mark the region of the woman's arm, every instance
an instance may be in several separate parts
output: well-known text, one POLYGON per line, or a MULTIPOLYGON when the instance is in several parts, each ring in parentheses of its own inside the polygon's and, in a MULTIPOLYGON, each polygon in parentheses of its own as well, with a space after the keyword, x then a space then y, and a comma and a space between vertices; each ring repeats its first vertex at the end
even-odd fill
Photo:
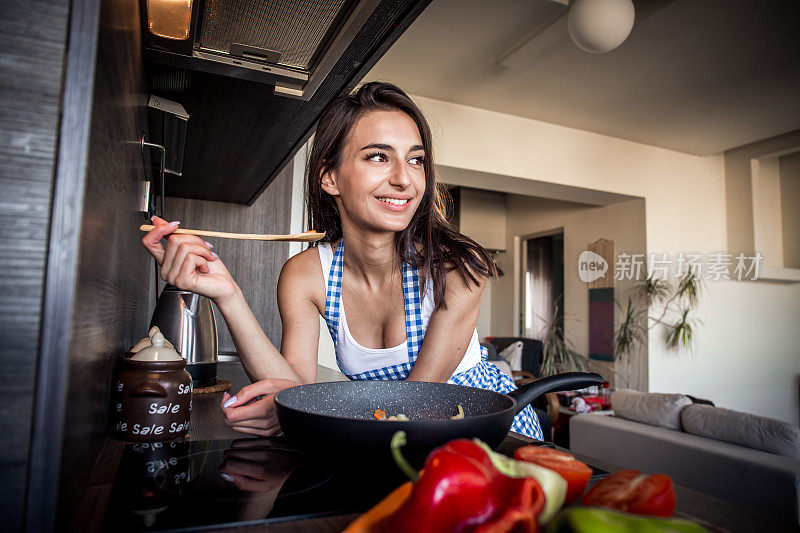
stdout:
MULTIPOLYGON (((221 260, 210 250, 211 245, 196 236, 172 234, 179 224, 169 224, 157 217, 153 217, 154 228, 141 241, 159 264, 161 278, 171 285, 208 297, 216 303, 228 326, 242 361, 251 379, 255 380, 267 378, 286 379, 300 382, 303 378, 281 354, 265 335, 249 307, 240 289, 221 260), (166 240, 166 246, 162 245, 162 239, 166 240)), ((316 348, 310 348, 304 359, 316 359, 316 348)), ((295 361, 302 358, 295 355, 295 361)), ((314 311, 314 318, 319 324, 314 311)))
POLYGON ((437 309, 432 313, 416 362, 407 380, 422 381, 445 382, 450 378, 462 359, 471 340, 479 316, 481 299, 485 283, 485 278, 478 278, 479 284, 467 286, 462 279, 454 270, 446 274, 446 295, 447 309, 437 309))
POLYGON ((234 294, 230 298, 214 300, 218 307, 227 325, 245 370, 252 381, 256 381, 269 378, 298 381, 302 380, 299 375, 267 337, 251 310, 238 286, 234 294))

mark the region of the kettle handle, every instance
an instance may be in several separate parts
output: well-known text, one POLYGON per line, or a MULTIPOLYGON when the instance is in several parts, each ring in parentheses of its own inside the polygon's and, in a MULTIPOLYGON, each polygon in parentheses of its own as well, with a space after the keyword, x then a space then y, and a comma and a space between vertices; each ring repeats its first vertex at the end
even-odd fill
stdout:
POLYGON ((168 393, 164 387, 156 382, 152 381, 146 381, 132 388, 132 390, 129 397, 167 397, 168 393))

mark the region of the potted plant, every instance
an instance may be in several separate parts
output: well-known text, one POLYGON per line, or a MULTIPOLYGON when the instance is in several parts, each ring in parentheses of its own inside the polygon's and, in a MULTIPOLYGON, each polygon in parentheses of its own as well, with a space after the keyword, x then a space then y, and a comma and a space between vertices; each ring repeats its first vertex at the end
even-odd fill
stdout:
POLYGON ((560 318, 560 297, 554 301, 552 318, 544 329, 542 340, 542 354, 541 375, 545 376, 572 371, 584 371, 588 369, 588 359, 575 351, 571 342, 565 338, 563 328, 559 325, 564 322, 560 318))
MULTIPOLYGON (((664 341, 668 350, 693 349, 697 325, 701 322, 692 315, 697 308, 702 287, 699 279, 693 271, 688 271, 679 278, 675 289, 667 282, 651 273, 641 282, 634 287, 625 307, 616 302, 621 318, 614 334, 614 361, 625 363, 627 370, 626 383, 630 384, 631 363, 646 345, 649 331, 658 325, 664 327, 664 341), (650 314, 660 309, 660 314, 650 314)), ((637 381, 637 388, 641 386, 639 374, 637 381)))

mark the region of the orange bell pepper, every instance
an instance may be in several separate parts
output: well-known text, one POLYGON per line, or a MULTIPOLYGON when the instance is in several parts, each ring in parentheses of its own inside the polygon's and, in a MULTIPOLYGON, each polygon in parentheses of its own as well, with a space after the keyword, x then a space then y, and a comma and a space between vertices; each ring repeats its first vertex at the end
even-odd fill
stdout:
POLYGON ((413 487, 413 483, 408 481, 393 491, 376 505, 365 513, 361 515, 346 528, 343 533, 379 533, 385 530, 390 517, 400 508, 411 495, 413 487))

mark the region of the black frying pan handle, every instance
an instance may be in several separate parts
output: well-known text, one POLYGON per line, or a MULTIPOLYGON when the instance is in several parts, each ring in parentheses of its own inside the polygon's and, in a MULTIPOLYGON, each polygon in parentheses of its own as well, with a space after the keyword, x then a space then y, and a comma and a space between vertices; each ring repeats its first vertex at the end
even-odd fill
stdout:
POLYGON ((516 414, 537 398, 549 392, 565 391, 574 390, 596 385, 602 385, 605 380, 600 374, 589 372, 567 372, 540 378, 507 394, 512 397, 517 401, 516 414))

